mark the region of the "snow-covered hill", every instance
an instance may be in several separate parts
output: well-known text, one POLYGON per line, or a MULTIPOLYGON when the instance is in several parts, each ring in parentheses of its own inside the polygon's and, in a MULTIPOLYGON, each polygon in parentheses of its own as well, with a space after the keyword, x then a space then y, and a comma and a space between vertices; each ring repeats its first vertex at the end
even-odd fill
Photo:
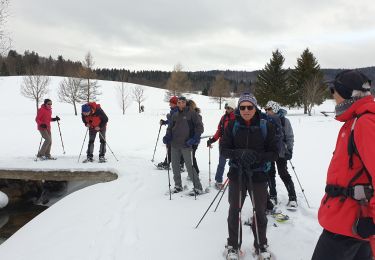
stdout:
MULTIPOLYGON (((37 151, 40 139, 34 120, 36 111, 34 103, 20 95, 21 77, 2 77, 0 81, 0 118, 2 123, 0 135, 0 168, 72 168, 103 167, 114 169, 119 173, 119 179, 109 183, 94 185, 78 191, 62 199, 33 220, 0 246, 0 260, 30 259, 89 260, 95 259, 180 260, 221 259, 227 236, 226 222, 228 206, 227 198, 223 200, 217 212, 210 211, 197 230, 194 227, 216 194, 216 189, 196 199, 179 195, 173 196, 171 202, 165 193, 168 189, 167 171, 156 170, 151 160, 161 118, 169 111, 168 103, 164 101, 164 90, 145 87, 145 113, 138 114, 136 102, 122 115, 116 96, 116 82, 100 81, 102 95, 99 102, 109 117, 107 136, 108 143, 120 161, 116 162, 108 150, 107 157, 110 161, 104 165, 93 164, 89 166, 76 163, 85 132, 80 116, 74 116, 72 105, 57 102, 57 87, 62 78, 56 77, 52 78, 49 97, 53 100, 53 115, 59 115, 66 152, 63 156, 57 125, 52 122, 53 140, 52 154, 58 157, 58 161, 34 162, 33 157, 37 151)), ((300 110, 290 111, 290 118, 295 134, 295 145, 293 163, 311 206, 307 207, 294 173, 290 172, 294 180, 300 206, 297 212, 287 212, 291 219, 285 223, 277 223, 269 217, 268 234, 270 249, 280 260, 309 260, 321 230, 318 224, 316 214, 323 193, 327 166, 332 153, 339 124, 331 117, 320 116, 319 110, 333 110, 333 103, 327 100, 312 117, 303 116, 300 110)), ((212 135, 223 112, 205 96, 191 95, 201 109, 205 128, 204 135, 212 135)), ((203 140, 197 152, 197 159, 201 172, 200 176, 204 187, 209 185, 208 149, 203 140)), ((250 251, 253 241, 250 229, 244 226, 243 244, 246 251, 250 251)), ((279 198, 284 206, 287 201, 287 193, 281 180, 277 177, 279 198)), ((218 160, 218 147, 216 143, 212 152, 212 180, 215 173, 218 160)), ((165 148, 160 139, 155 156, 156 161, 163 161, 165 154, 165 148)), ((251 202, 247 200, 242 214, 244 220, 251 215, 251 202)), ((183 184, 193 185, 186 182, 186 172, 183 176, 183 184)), ((166 133, 163 126, 161 137, 166 133)), ((99 147, 97 139, 95 153, 99 147)))

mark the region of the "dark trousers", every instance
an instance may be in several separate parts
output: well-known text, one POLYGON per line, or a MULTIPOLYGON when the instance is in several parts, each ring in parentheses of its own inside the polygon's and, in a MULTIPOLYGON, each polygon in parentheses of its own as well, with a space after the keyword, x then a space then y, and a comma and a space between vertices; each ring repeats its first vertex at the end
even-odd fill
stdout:
POLYGON ((270 195, 271 197, 275 197, 277 196, 276 185, 276 169, 275 164, 277 165, 277 169, 278 173, 286 188, 288 192, 289 200, 296 200, 296 194, 294 184, 292 180, 291 176, 288 171, 287 165, 287 161, 283 158, 279 158, 276 162, 272 162, 270 171, 269 172, 269 183, 270 195))
POLYGON ((89 131, 89 140, 87 152, 87 157, 93 157, 94 143, 97 133, 100 132, 99 136, 100 142, 99 156, 105 156, 106 150, 106 144, 105 140, 106 136, 106 128, 102 128, 98 131, 91 129, 89 131))
POLYGON ((264 247, 267 243, 266 231, 267 229, 267 218, 265 213, 267 197, 267 182, 255 183, 250 182, 247 176, 243 175, 242 182, 238 179, 232 180, 229 181, 229 193, 228 197, 230 206, 227 222, 228 220, 228 230, 229 236, 227 242, 228 245, 236 249, 241 248, 242 240, 242 224, 240 227, 240 235, 238 235, 239 229, 239 214, 242 209, 247 192, 251 197, 253 194, 253 204, 256 214, 256 225, 254 216, 252 222, 252 230, 254 237, 254 246, 257 250, 260 247, 264 247), (258 230, 259 238, 259 243, 257 240, 256 226, 258 230), (240 190, 241 192, 241 202, 240 199, 240 190))
POLYGON ((368 241, 361 240, 350 237, 332 233, 324 229, 318 241, 313 254, 312 260, 371 260, 373 259, 370 245, 368 241))

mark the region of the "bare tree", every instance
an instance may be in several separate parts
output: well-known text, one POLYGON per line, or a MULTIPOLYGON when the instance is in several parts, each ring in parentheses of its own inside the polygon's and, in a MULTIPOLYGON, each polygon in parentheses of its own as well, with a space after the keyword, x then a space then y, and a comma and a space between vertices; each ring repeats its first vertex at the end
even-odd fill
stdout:
POLYGON ((97 96, 102 94, 101 93, 97 82, 98 81, 93 79, 97 76, 96 75, 93 70, 94 63, 93 58, 90 52, 88 52, 85 57, 84 61, 83 62, 83 69, 79 72, 80 76, 81 77, 85 79, 85 82, 82 84, 83 94, 87 102, 94 101, 98 101, 97 96))
POLYGON ((0 0, 0 55, 3 55, 9 50, 11 41, 9 36, 8 35, 5 30, 5 25, 7 21, 8 15, 8 11, 7 13, 9 2, 9 0, 0 0))
POLYGON ((315 75, 305 82, 304 90, 305 88, 304 98, 306 101, 308 115, 311 116, 311 112, 314 105, 320 105, 325 100, 327 92, 326 93, 326 88, 323 82, 322 77, 320 74, 315 74, 315 75))
POLYGON ((72 104, 74 108, 74 112, 77 117, 77 111, 76 104, 81 102, 85 100, 85 98, 82 92, 82 81, 84 81, 80 78, 72 78, 68 77, 70 78, 64 78, 60 83, 58 94, 59 99, 60 101, 65 103, 72 104))
POLYGON ((215 80, 209 92, 209 96, 213 99, 219 103, 219 109, 221 109, 221 105, 224 100, 223 99, 223 98, 228 97, 230 97, 230 93, 229 82, 225 79, 223 74, 221 73, 215 77, 215 80))
POLYGON ((165 96, 165 100, 168 101, 171 96, 180 96, 182 93, 187 92, 191 90, 191 82, 188 78, 187 74, 186 73, 182 71, 182 65, 180 64, 176 64, 173 70, 169 79, 168 80, 166 85, 167 91, 165 96))
POLYGON ((144 88, 140 86, 137 86, 133 88, 132 93, 132 97, 134 101, 138 103, 139 114, 140 112, 141 114, 141 103, 147 98, 144 95, 144 88))
POLYGON ((117 95, 119 100, 119 104, 122 110, 123 115, 125 115, 126 110, 130 105, 130 96, 129 89, 126 87, 124 82, 121 82, 121 86, 118 86, 117 91, 117 95))
POLYGON ((50 78, 48 76, 36 75, 29 75, 23 77, 23 81, 21 85, 21 94, 25 97, 30 99, 35 100, 36 108, 37 111, 39 107, 39 104, 42 99, 49 91, 48 86, 50 82, 50 78))

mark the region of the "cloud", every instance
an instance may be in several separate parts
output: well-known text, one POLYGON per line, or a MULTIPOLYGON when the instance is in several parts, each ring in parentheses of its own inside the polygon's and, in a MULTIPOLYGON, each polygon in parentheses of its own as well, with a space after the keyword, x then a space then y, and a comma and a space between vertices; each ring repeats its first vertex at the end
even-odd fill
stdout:
POLYGON ((156 69, 171 70, 177 62, 183 63, 185 69, 194 70, 225 69, 244 69, 248 70, 261 69, 270 58, 272 52, 278 47, 286 58, 286 67, 293 67, 297 58, 307 46, 314 52, 322 67, 339 67, 343 66, 356 67, 371 65, 375 58, 371 46, 375 45, 375 19, 372 18, 375 8, 371 0, 364 0, 359 2, 347 1, 281 1, 273 0, 263 1, 245 0, 227 1, 223 0, 187 1, 154 0, 122 1, 86 1, 50 1, 34 0, 30 1, 13 1, 11 7, 11 17, 9 23, 13 38, 13 45, 19 52, 27 49, 36 51, 42 55, 61 55, 72 60, 82 60, 87 51, 91 51, 98 67, 125 67, 131 69, 156 69))

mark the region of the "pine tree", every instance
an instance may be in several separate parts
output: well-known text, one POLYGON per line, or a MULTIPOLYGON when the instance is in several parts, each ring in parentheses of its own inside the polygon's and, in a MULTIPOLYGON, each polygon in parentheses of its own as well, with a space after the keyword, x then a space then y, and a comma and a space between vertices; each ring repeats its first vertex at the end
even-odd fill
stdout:
POLYGON ((10 74, 8 69, 5 63, 6 62, 2 62, 2 63, 0 71, 0 75, 3 76, 9 76, 10 74))
POLYGON ((310 82, 311 82, 314 77, 318 77, 317 81, 323 78, 323 74, 321 71, 320 66, 317 61, 312 52, 308 48, 303 51, 300 58, 297 59, 297 65, 291 73, 290 84, 291 86, 292 98, 297 105, 303 105, 305 115, 308 111, 309 104, 308 99, 309 99, 307 93, 311 92, 307 88, 311 86, 310 82))
POLYGON ((289 105, 291 100, 288 100, 288 71, 282 68, 285 60, 281 53, 278 49, 272 53, 272 57, 269 63, 266 64, 264 69, 258 74, 255 89, 255 94, 260 105, 263 106, 270 100, 276 101, 282 105, 289 105))

